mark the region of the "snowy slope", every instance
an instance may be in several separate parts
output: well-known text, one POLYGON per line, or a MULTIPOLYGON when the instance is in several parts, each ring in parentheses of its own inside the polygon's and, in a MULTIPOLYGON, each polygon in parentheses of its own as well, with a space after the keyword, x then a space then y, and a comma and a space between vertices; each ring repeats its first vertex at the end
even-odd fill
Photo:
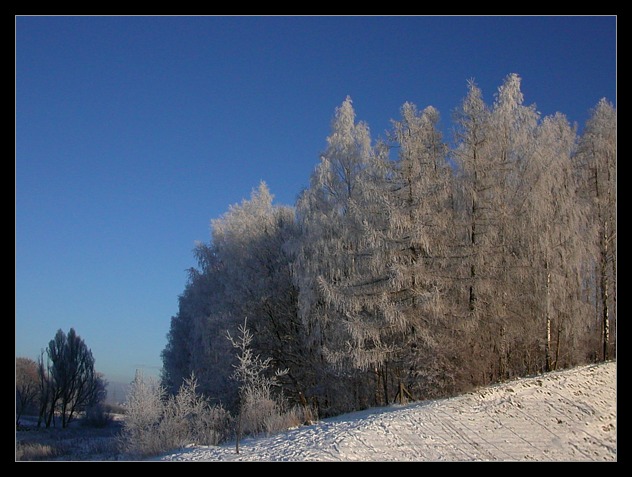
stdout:
POLYGON ((241 441, 239 454, 235 453, 234 443, 216 447, 191 447, 179 452, 159 457, 164 461, 617 461, 616 361, 603 364, 586 366, 513 381, 448 399, 371 409, 323 420, 315 424, 268 437, 252 438, 241 441))

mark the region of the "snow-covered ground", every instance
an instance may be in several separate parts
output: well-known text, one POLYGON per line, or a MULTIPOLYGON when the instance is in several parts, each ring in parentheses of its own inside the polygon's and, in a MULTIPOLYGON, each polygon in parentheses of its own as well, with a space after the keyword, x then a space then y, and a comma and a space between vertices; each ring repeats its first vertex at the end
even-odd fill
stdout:
POLYGON ((482 389, 454 398, 372 409, 322 420, 315 424, 268 437, 251 438, 241 441, 240 453, 236 455, 234 443, 213 447, 193 447, 157 458, 163 461, 617 461, 617 445, 616 362, 581 367, 518 380, 482 389))

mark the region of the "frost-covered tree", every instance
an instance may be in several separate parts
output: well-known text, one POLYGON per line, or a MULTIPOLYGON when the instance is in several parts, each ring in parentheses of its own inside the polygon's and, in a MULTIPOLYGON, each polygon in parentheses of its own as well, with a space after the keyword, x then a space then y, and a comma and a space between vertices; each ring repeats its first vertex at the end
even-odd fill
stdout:
POLYGON ((579 308, 582 270, 586 257, 582 241, 587 229, 587 209, 578 201, 576 178, 573 168, 572 159, 576 146, 576 133, 563 114, 558 114, 544 118, 538 127, 534 142, 535 146, 532 154, 526 164, 522 180, 522 205, 516 210, 515 219, 521 246, 516 252, 523 263, 517 270, 517 276, 524 292, 517 303, 521 311, 515 311, 524 324, 519 330, 522 336, 530 338, 534 357, 540 355, 535 363, 529 363, 526 369, 520 370, 523 374, 540 369, 551 371, 561 363, 576 364, 572 355, 577 347, 573 334, 578 336, 585 327, 581 323, 582 312, 579 308), (543 356, 536 351, 543 348, 543 356))
POLYGON ((458 170, 458 194, 460 205, 459 229, 463 232, 462 253, 463 258, 460 276, 467 288, 467 318, 472 328, 471 352, 478 356, 478 369, 472 369, 482 382, 506 377, 511 373, 508 362, 512 345, 519 337, 520 319, 516 305, 515 295, 518 284, 514 283, 518 252, 521 240, 516 223, 516 213, 522 202, 523 184, 522 180, 526 163, 533 153, 538 116, 534 106, 524 106, 519 75, 511 74, 506 77, 491 108, 484 103, 480 89, 470 81, 468 93, 456 115, 456 144, 453 154, 458 170))
POLYGON ((487 270, 489 280, 487 316, 490 326, 489 343, 498 360, 492 367, 492 376, 505 379, 514 375, 512 356, 519 354, 516 348, 524 334, 522 307, 518 298, 522 285, 516 273, 520 266, 518 259, 523 245, 522 230, 517 226, 524 188, 529 186, 524 177, 524 171, 532 157, 537 143, 536 132, 540 116, 534 105, 526 106, 521 89, 521 78, 516 74, 509 74, 499 88, 490 115, 490 142, 488 151, 494 171, 490 178, 493 182, 488 194, 491 209, 489 231, 487 270))
POLYGON ((406 399, 411 396, 409 388, 427 395, 437 389, 433 374, 439 372, 442 353, 436 334, 438 322, 444 320, 441 308, 443 286, 440 270, 444 254, 443 247, 450 214, 445 211, 448 195, 449 173, 446 161, 446 147, 437 126, 440 114, 431 106, 420 113, 411 102, 402 106, 402 120, 394 122, 392 139, 399 151, 398 159, 391 162, 385 149, 379 144, 359 174, 355 195, 351 200, 345 219, 349 230, 345 252, 351 265, 347 273, 333 281, 321 277, 320 283, 325 304, 339 314, 339 321, 345 326, 339 330, 340 339, 331 342, 325 350, 330 361, 374 372, 380 401, 389 403, 391 398, 406 399), (425 378, 425 383, 420 385, 421 375, 425 378))
POLYGON ((481 344, 482 332, 482 322, 488 315, 486 308, 488 303, 489 281, 488 258, 491 253, 493 214, 493 191, 496 186, 494 178, 496 166, 492 160, 490 152, 492 136, 489 108, 483 99, 482 92, 472 79, 468 83, 468 92, 454 116, 455 130, 455 144, 451 153, 456 170, 455 189, 455 200, 457 204, 457 214, 455 220, 455 231, 462 234, 456 237, 454 251, 454 269, 455 281, 462 284, 461 293, 454 296, 456 302, 465 305, 462 309, 455 312, 469 329, 463 345, 474 359, 467 362, 471 381, 475 383, 486 381, 485 363, 490 360, 488 350, 481 344))
MULTIPOLYGON (((447 147, 439 130, 439 113, 432 105, 419 112, 413 104, 405 103, 401 109, 401 120, 393 122, 392 136, 398 149, 398 156, 384 188, 388 204, 388 247, 375 247, 377 251, 388 250, 388 256, 377 260, 387 262, 389 273, 389 299, 396 323, 399 322, 403 336, 394 340, 399 349, 394 356, 399 369, 394 369, 399 376, 408 371, 406 386, 415 391, 414 395, 426 397, 442 392, 451 374, 450 363, 445 359, 449 346, 442 338, 445 329, 453 326, 448 322, 447 293, 450 286, 445 273, 446 260, 453 227, 453 217, 450 202, 452 172, 447 163, 447 147)), ((399 379, 398 388, 401 397, 403 379, 399 379)))
POLYGON ((452 153, 457 170, 461 216, 459 227, 463 229, 464 260, 462 262, 464 270, 461 277, 467 285, 468 318, 475 322, 480 312, 479 297, 483 292, 484 249, 488 241, 491 209, 488 203, 490 192, 493 186, 493 164, 490 160, 489 150, 491 141, 490 111, 483 99, 481 90, 471 79, 468 83, 468 92, 460 107, 455 113, 455 140, 456 144, 452 153))
POLYGON ((189 277, 184 291, 180 296, 178 301, 179 305, 177 314, 172 318, 166 345, 162 352, 163 366, 162 382, 170 394, 176 394, 183 382, 193 373, 197 378, 200 390, 218 402, 231 400, 226 398, 231 394, 229 381, 230 371, 230 347, 222 340, 217 338, 225 331, 227 324, 223 311, 225 289, 223 277, 223 266, 212 244, 197 243, 194 252, 199 268, 189 269, 189 277))
POLYGON ((237 351, 236 358, 238 363, 234 365, 232 377, 238 384, 239 392, 239 403, 236 434, 236 453, 239 453, 239 443, 244 431, 255 434, 259 433, 265 429, 265 421, 273 414, 278 413, 277 401, 273 393, 273 389, 277 384, 278 378, 288 373, 287 369, 275 371, 274 375, 270 376, 265 372, 271 367, 272 359, 270 357, 263 359, 252 351, 253 335, 248 327, 246 318, 243 324, 238 327, 239 335, 235 338, 227 331, 226 336, 231 344, 237 351))
POLYGON ((579 142, 577 158, 577 166, 580 176, 581 196, 588 202, 593 220, 593 235, 586 238, 594 246, 594 274, 596 278, 594 286, 596 293, 595 308, 600 324, 600 355, 603 360, 610 359, 614 354, 615 350, 612 330, 616 330, 616 258, 617 254, 616 215, 617 194, 616 185, 617 161, 616 157, 617 147, 617 127, 616 108, 603 97, 593 109, 579 142))
POLYGON ((348 368, 339 358, 347 359, 337 351, 346 348, 348 340, 348 320, 341 308, 331 300, 331 289, 355 274, 359 230, 362 226, 353 210, 363 201, 360 186, 361 176, 370 165, 374 155, 368 127, 365 123, 356 121, 351 99, 347 97, 335 111, 327 146, 310 179, 310 186, 300 196, 297 205, 297 217, 300 230, 298 238, 292 244, 295 282, 299 290, 299 312, 309 338, 308 352, 320 358, 321 364, 314 368, 318 374, 313 378, 319 388, 309 392, 318 394, 334 408, 339 404, 345 407, 344 390, 356 389, 354 400, 358 398, 359 389, 352 372, 346 373, 341 371, 348 368), (326 389, 344 383, 341 390, 326 389), (332 365, 338 367, 338 373, 331 369, 332 365), (333 394, 338 394, 338 399, 334 398, 333 394))
POLYGON ((184 380, 177 393, 163 401, 163 410, 158 430, 160 436, 166 449, 180 448, 190 444, 207 445, 217 445, 228 437, 231 421, 230 415, 221 405, 211 405, 205 396, 198 392, 197 378, 193 374, 184 380))
POLYGON ((158 436, 158 427, 164 413, 164 400, 166 396, 166 389, 155 379, 145 377, 142 372, 137 370, 128 392, 125 404, 126 413, 120 438, 120 443, 123 450, 132 454, 145 455, 156 454, 164 450, 158 436))
POLYGON ((233 332, 239 326, 238 317, 247 317, 254 336, 252 346, 254 351, 272 358, 276 366, 289 369, 283 383, 289 394, 295 397, 305 392, 304 376, 308 358, 304 352, 305 337, 297 306, 298 290, 293 282, 290 268, 291 259, 285 245, 297 234, 293 207, 273 205, 273 197, 264 181, 252 193, 250 199, 230 207, 228 212, 218 219, 212 220, 212 243, 222 264, 222 278, 224 289, 224 307, 232 322, 226 329, 233 332))
POLYGON ((252 193, 250 198, 232 206, 224 215, 211 221, 211 244, 198 244, 195 252, 201 268, 191 271, 185 292, 180 298, 178 314, 172 320, 167 346, 163 352, 165 367, 165 380, 172 393, 176 391, 184 378, 194 371, 201 390, 215 400, 231 406, 237 396, 229 377, 232 373, 230 345, 223 337, 226 331, 235 332, 240 317, 247 316, 254 334, 253 349, 274 359, 277 365, 290 369, 283 382, 289 396, 297 399, 306 393, 305 375, 310 368, 306 363, 308 357, 304 352, 304 332, 297 313, 298 292, 292 280, 289 254, 284 247, 296 232, 293 207, 273 205, 273 196, 263 181, 252 193))
POLYGON ((301 195, 297 204, 297 216, 300 228, 300 239, 296 243, 295 275, 300 291, 299 303, 301 316, 306 322, 313 338, 318 342, 322 337, 322 327, 329 319, 322 297, 319 282, 335 282, 345 277, 353 266, 349 251, 357 231, 351 222, 350 209, 357 200, 359 193, 358 186, 360 174, 365 170, 372 154, 371 142, 368 126, 362 122, 356 123, 351 99, 347 97, 340 107, 336 108, 331 133, 327 140, 328 145, 310 179, 310 186, 301 195))

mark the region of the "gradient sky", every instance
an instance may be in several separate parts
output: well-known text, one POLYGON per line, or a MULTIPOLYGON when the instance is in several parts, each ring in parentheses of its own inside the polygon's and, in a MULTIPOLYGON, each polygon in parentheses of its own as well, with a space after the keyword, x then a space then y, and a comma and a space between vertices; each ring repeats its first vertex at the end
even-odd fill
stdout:
POLYGON ((17 16, 15 20, 15 355, 35 359, 59 330, 74 328, 94 354, 96 368, 110 381, 131 382, 136 369, 157 377, 169 327, 187 278, 186 269, 197 266, 192 253, 195 241, 210 241, 210 222, 246 197, 264 179, 279 203, 293 205, 324 150, 335 108, 350 95, 358 118, 368 123, 374 140, 383 136, 406 100, 422 109, 430 104, 439 110, 446 139, 450 140, 451 115, 465 96, 467 79, 475 79, 489 105, 507 74, 519 73, 526 104, 535 104, 543 116, 560 111, 581 128, 598 100, 604 96, 616 105, 616 16, 581 17, 66 17, 17 16))

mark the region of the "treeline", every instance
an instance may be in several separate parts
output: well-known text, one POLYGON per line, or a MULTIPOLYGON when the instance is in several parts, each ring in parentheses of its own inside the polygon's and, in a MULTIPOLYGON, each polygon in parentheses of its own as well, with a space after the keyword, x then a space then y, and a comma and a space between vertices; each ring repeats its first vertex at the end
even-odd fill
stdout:
POLYGON ((453 118, 453 138, 449 145, 439 129, 439 112, 431 106, 421 110, 406 102, 388 137, 373 142, 367 124, 357 120, 349 97, 335 111, 326 149, 294 207, 276 205, 264 182, 245 200, 211 222, 211 240, 194 249, 199 266, 191 271, 163 349, 163 383, 173 394, 193 374, 202 393, 233 411, 238 407, 239 387, 232 378, 236 357, 226 333, 234 335, 247 318, 253 353, 271 361, 270 373, 279 368, 279 388, 289 401, 315 409, 322 417, 392 402, 444 397, 503 380, 613 358, 616 352, 616 110, 605 98, 597 103, 580 135, 563 114, 541 117, 533 106, 524 105, 519 76, 511 73, 500 86, 492 104, 486 104, 476 83, 468 82, 466 95, 453 118))

